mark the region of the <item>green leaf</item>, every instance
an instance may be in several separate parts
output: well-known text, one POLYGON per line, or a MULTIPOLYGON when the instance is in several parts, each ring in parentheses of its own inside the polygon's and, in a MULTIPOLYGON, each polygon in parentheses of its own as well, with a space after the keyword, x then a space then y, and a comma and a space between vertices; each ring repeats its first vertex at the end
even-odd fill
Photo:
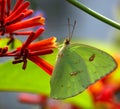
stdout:
MULTIPOLYGON (((12 43, 8 46, 10 51, 11 48, 12 49, 19 47, 22 43, 20 40, 16 39, 15 38, 13 42, 10 42, 12 43)), ((10 39, 11 38, 1 38, 0 41, 0 46, 1 48, 6 46, 10 39)))
POLYGON ((49 91, 49 75, 48 75, 37 66, 33 63, 32 62, 28 62, 27 68, 24 70, 22 70, 22 64, 18 64, 14 65, 10 62, 6 62, 8 63, 2 64, 0 66, 0 70, 1 68, 0 75, 0 90, 7 91, 14 91, 25 92, 42 93, 47 93, 48 95, 49 91))

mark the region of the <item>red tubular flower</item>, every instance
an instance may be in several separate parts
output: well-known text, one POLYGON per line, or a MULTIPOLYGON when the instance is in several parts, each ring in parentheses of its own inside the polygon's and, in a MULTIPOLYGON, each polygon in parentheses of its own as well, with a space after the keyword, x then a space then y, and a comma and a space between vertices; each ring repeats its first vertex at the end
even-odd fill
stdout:
POLYGON ((21 3, 22 5, 23 0, 17 0, 17 1, 12 12, 14 12, 20 5, 21 3))
MULTIPOLYGON (((30 4, 30 2, 21 0, 17 0, 15 5, 13 9, 14 10, 10 10, 11 7, 10 0, 1 0, 0 3, 0 34, 3 35, 6 33, 11 34, 18 30, 24 29, 25 28, 29 28, 37 26, 43 26, 45 21, 45 18, 40 15, 29 19, 27 20, 22 20, 26 17, 27 17, 33 13, 33 10, 29 9, 28 8, 30 4)), ((29 32, 28 34, 30 34, 29 32)))
POLYGON ((6 26, 6 33, 11 33, 17 30, 24 29, 24 28, 28 28, 36 26, 43 26, 45 21, 45 18, 40 16, 35 17, 24 21, 23 21, 13 24, 12 24, 8 26, 6 26))
POLYGON ((28 59, 35 63, 37 65, 50 75, 52 75, 53 67, 53 66, 41 58, 37 56, 31 56, 33 57, 29 57, 28 59))
POLYGON ((10 12, 11 5, 9 4, 11 4, 10 1, 11 0, 7 0, 7 8, 6 15, 9 16, 10 12))
POLYGON ((0 11, 1 14, 0 19, 2 23, 0 24, 3 24, 5 15, 5 10, 6 4, 6 0, 1 0, 1 4, 0 2, 1 6, 0 4, 1 12, 0 11))
POLYGON ((26 41, 19 47, 14 50, 10 52, 6 48, 0 49, 0 57, 9 56, 15 57, 15 61, 14 59, 13 64, 15 64, 23 62, 23 64, 22 68, 25 69, 27 64, 27 60, 29 60, 33 62, 41 68, 50 75, 52 74, 53 66, 38 56, 40 56, 45 55, 53 53, 53 49, 57 47, 56 42, 55 43, 56 39, 55 37, 51 37, 46 39, 41 40, 37 42, 33 42, 36 38, 43 33, 45 29, 42 27, 41 27, 35 32, 30 32, 30 34, 26 41), (31 43, 32 42, 34 43, 31 43))
POLYGON ((29 49, 32 51, 45 50, 45 49, 49 50, 47 49, 52 49, 56 47, 56 43, 53 43, 57 40, 56 39, 55 37, 50 37, 52 38, 44 39, 44 40, 33 43, 32 43, 28 46, 28 50, 29 49))
POLYGON ((27 2, 22 3, 16 10, 11 12, 11 13, 5 20, 5 22, 12 20, 10 19, 15 19, 16 17, 24 12, 24 10, 26 10, 30 4, 30 3, 26 1, 27 2), (19 13, 19 14, 18 15, 18 13, 19 13))
POLYGON ((15 59, 13 62, 13 64, 19 63, 23 62, 23 67, 21 68, 25 69, 27 64, 27 60, 29 59, 40 67, 50 75, 51 75, 53 68, 54 67, 47 62, 39 57, 40 56, 49 54, 53 53, 53 49, 57 47, 55 42, 57 38, 53 37, 36 42, 32 43, 31 42, 37 38, 38 38, 38 36, 42 34, 42 33, 45 29, 42 27, 38 28, 36 32, 32 31, 26 31, 18 32, 18 30, 22 30, 22 29, 34 27, 39 26, 44 26, 45 22, 45 18, 41 15, 27 19, 26 20, 23 18, 27 17, 33 13, 33 10, 29 9, 28 9, 30 5, 30 2, 21 0, 17 0, 15 5, 13 9, 11 11, 11 0, 1 0, 0 3, 0 35, 9 34, 10 40, 8 43, 9 45, 13 40, 14 39, 13 35, 29 35, 29 36, 25 42, 19 47, 11 52, 9 52, 9 51, 6 47, 0 48, 0 57, 8 56, 12 56, 16 58, 15 59))
POLYGON ((55 37, 51 37, 47 39, 44 39, 44 40, 34 43, 33 43, 28 46, 28 50, 30 51, 28 57, 28 59, 35 63, 37 65, 50 75, 51 75, 53 70, 53 66, 44 60, 37 56, 39 56, 53 53, 53 50, 51 49, 56 48, 56 42, 55 44, 56 38, 55 37))
POLYGON ((22 54, 21 54, 20 55, 21 51, 22 47, 19 47, 16 52, 17 52, 17 55, 19 52, 20 56, 19 61, 18 58, 16 62, 16 60, 12 63, 20 62, 24 62, 23 67, 24 70, 26 67, 26 59, 28 59, 35 63, 37 65, 50 75, 52 74, 53 66, 41 58, 37 56, 45 55, 53 53, 53 48, 56 48, 57 47, 55 42, 56 40, 56 38, 55 37, 51 37, 47 39, 44 39, 44 40, 34 43, 30 44, 27 48, 24 49, 26 50, 22 50, 22 54), (22 61, 20 61, 21 59, 22 56, 22 61), (37 49, 36 47, 37 45, 37 49))
POLYGON ((11 56, 15 56, 15 61, 13 61, 13 65, 14 64, 18 63, 23 62, 23 69, 25 69, 26 68, 27 60, 28 59, 35 63, 37 65, 45 71, 50 75, 52 74, 53 66, 38 56, 40 56, 45 55, 53 53, 53 49, 57 47, 56 42, 55 43, 56 39, 55 37, 51 37, 46 39, 41 40, 37 42, 31 43, 34 39, 35 40, 44 30, 44 28, 42 27, 40 28, 35 32, 32 32, 28 38, 25 42, 26 43, 21 44, 23 45, 17 48, 17 49, 12 52, 10 52, 6 55, 11 56))
POLYGON ((30 32, 30 36, 28 38, 25 42, 26 43, 23 43, 22 47, 17 48, 17 50, 21 49, 19 50, 23 49, 22 50, 26 48, 27 46, 28 48, 28 45, 40 35, 46 30, 42 27, 40 28, 34 33, 35 32, 30 32))

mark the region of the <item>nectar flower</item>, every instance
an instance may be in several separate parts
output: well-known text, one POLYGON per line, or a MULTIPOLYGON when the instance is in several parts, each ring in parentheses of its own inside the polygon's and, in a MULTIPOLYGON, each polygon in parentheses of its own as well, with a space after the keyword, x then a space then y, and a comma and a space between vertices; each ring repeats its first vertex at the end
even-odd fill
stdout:
MULTIPOLYGON (((21 0, 17 0, 15 5, 13 9, 11 9, 11 1, 9 0, 1 0, 0 3, 0 35, 3 35, 7 33, 8 35, 9 33, 11 37, 12 33, 14 36, 14 31, 16 35, 17 35, 16 31, 27 28, 29 28, 37 26, 44 26, 45 22, 45 18, 40 15, 39 15, 35 17, 29 18, 26 20, 23 19, 31 15, 32 13, 33 15, 33 10, 29 9, 28 9, 30 5, 30 2, 21 0)), ((29 35, 30 33, 31 32, 27 32, 25 33, 29 35)), ((22 36, 22 33, 21 34, 22 36)))
POLYGON ((26 68, 27 60, 28 59, 35 63, 36 64, 50 75, 52 74, 53 66, 38 56, 40 56, 45 55, 53 53, 53 48, 56 48, 56 42, 55 44, 56 38, 54 37, 50 37, 50 38, 42 40, 38 42, 33 43, 31 44, 21 52, 22 47, 19 48, 15 51, 13 52, 16 54, 15 61, 13 61, 13 64, 19 63, 23 62, 24 63, 23 65, 23 69, 24 69, 26 68), (37 45, 37 49, 36 47, 37 45))
POLYGON ((25 69, 27 64, 27 60, 29 60, 35 63, 50 75, 51 75, 53 68, 53 66, 41 58, 40 57, 40 56, 49 54, 53 53, 53 49, 57 47, 56 43, 56 39, 55 37, 51 37, 47 39, 42 40, 37 42, 32 43, 35 39, 39 37, 45 29, 44 28, 43 26, 45 25, 45 19, 42 14, 40 14, 37 16, 31 18, 27 17, 31 15, 32 13, 33 15, 33 10, 29 9, 30 3, 29 1, 20 0, 16 0, 16 3, 14 7, 12 9, 11 6, 11 0, 0 0, 0 35, 7 35, 10 39, 7 44, 8 46, 14 40, 14 36, 12 35, 23 35, 21 36, 27 35, 28 37, 24 43, 19 47, 10 51, 9 50, 6 46, 2 48, 0 48, 0 57, 14 57, 13 65, 14 64, 15 64, 23 62, 23 67, 21 68, 25 69), (35 27, 35 32, 32 30, 28 30, 28 28, 32 28, 35 27), (27 29, 27 31, 20 31, 24 29, 27 29), (36 28, 36 26, 38 27, 40 28, 36 28))
POLYGON ((45 18, 40 16, 39 16, 26 20, 19 22, 18 22, 14 24, 12 24, 8 26, 6 26, 6 33, 11 33, 17 30, 24 29, 25 28, 29 28, 35 26, 43 26, 45 21, 45 18))
POLYGON ((35 40, 44 30, 44 28, 41 28, 39 29, 35 32, 31 33, 29 37, 22 46, 18 47, 17 49, 13 51, 8 53, 9 56, 12 55, 10 56, 14 55, 15 57, 15 61, 14 59, 13 64, 15 64, 23 62, 23 67, 21 68, 25 69, 27 64, 27 59, 28 59, 35 63, 36 64, 50 75, 52 74, 53 66, 38 56, 40 56, 45 55, 53 53, 53 49, 57 47, 56 42, 55 43, 56 39, 55 37, 51 37, 47 39, 41 40, 40 41, 31 43, 34 39, 35 40))
POLYGON ((25 42, 26 43, 21 44, 23 45, 17 48, 13 51, 9 52, 7 47, 2 48, 0 52, 0 57, 11 56, 15 58, 15 61, 14 59, 13 64, 22 63, 23 61, 23 65, 22 68, 25 69, 27 64, 27 60, 29 60, 33 62, 45 71, 50 75, 52 74, 53 66, 40 57, 40 56, 47 55, 53 53, 53 49, 57 47, 57 45, 55 41, 56 41, 56 37, 51 37, 46 39, 40 40, 41 41, 31 43, 33 40, 37 38, 39 34, 41 34, 44 30, 44 28, 39 29, 38 31, 34 32, 31 33, 29 37, 25 42))

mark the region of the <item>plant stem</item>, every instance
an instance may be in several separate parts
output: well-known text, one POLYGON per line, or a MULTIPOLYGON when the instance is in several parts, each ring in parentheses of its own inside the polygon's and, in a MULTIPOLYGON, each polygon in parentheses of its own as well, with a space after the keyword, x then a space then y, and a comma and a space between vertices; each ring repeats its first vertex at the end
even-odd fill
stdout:
POLYGON ((89 8, 76 0, 65 0, 67 1, 75 6, 80 9, 92 16, 107 24, 113 27, 115 27, 115 28, 120 30, 120 24, 102 15, 89 8))

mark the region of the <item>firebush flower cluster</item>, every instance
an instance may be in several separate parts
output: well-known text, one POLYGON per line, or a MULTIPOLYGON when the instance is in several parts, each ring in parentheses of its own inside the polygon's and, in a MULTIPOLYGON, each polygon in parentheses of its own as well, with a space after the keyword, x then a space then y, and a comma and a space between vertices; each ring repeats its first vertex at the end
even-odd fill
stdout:
POLYGON ((53 53, 53 49, 57 47, 56 42, 56 38, 54 37, 53 36, 47 39, 42 40, 33 43, 33 41, 39 37, 45 30, 44 26, 45 24, 45 18, 41 15, 43 14, 30 18, 29 16, 33 14, 33 10, 29 8, 30 3, 27 1, 21 0, 17 0, 15 5, 11 10, 11 0, 0 0, 0 38, 5 37, 9 37, 9 40, 6 46, 2 48, 0 48, 0 57, 14 57, 13 64, 22 63, 24 63, 23 64, 22 68, 25 69, 27 64, 27 60, 29 60, 35 63, 36 64, 50 75, 51 75, 53 68, 53 66, 41 58, 40 57, 41 55, 45 55, 53 53), (27 38, 25 42, 19 47, 15 49, 12 50, 12 51, 8 49, 8 45, 12 43, 14 39, 14 36, 18 36, 19 35, 23 36, 26 35, 27 37, 27 38), (35 26, 40 27, 35 30, 31 29, 37 27, 35 26))

